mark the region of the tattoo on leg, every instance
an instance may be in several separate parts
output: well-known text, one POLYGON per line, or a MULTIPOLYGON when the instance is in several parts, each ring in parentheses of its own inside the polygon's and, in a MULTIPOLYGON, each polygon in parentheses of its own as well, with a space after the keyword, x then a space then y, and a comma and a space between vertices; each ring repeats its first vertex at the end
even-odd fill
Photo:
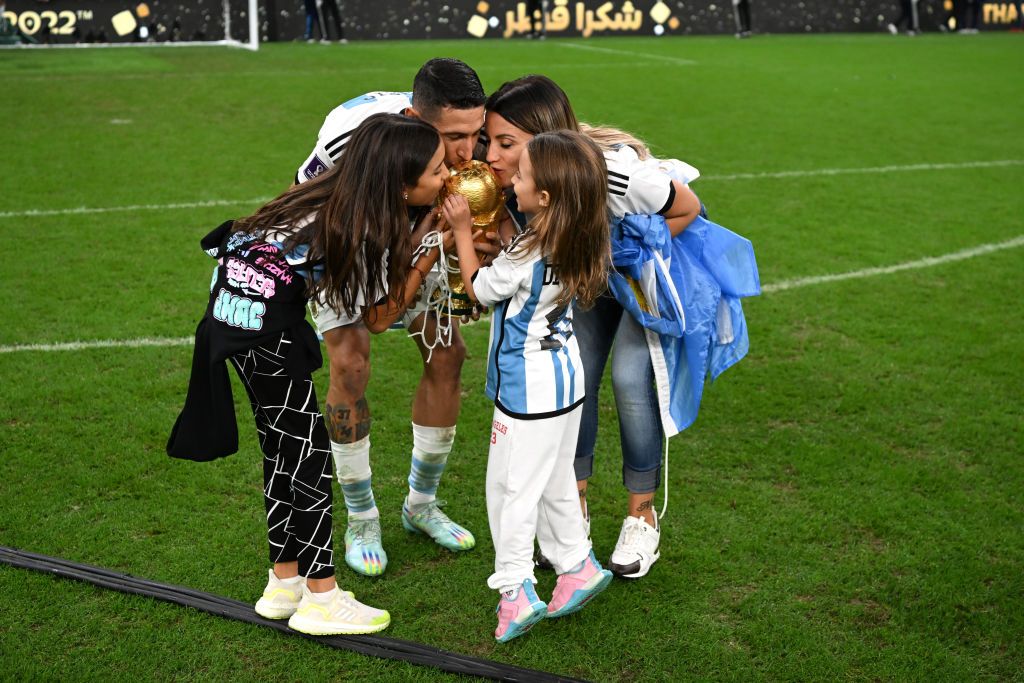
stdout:
POLYGON ((637 512, 643 512, 652 508, 652 501, 642 501, 637 507, 637 512))
POLYGON ((370 431, 371 420, 370 411, 366 399, 362 398, 357 401, 355 406, 356 420, 355 424, 356 440, 360 440, 366 437, 370 431))
POLYGON ((368 405, 365 398, 358 400, 354 407, 342 405, 325 404, 325 423, 331 440, 337 443, 350 443, 363 439, 370 431, 370 418, 368 405), (353 411, 356 415, 353 422, 353 411))

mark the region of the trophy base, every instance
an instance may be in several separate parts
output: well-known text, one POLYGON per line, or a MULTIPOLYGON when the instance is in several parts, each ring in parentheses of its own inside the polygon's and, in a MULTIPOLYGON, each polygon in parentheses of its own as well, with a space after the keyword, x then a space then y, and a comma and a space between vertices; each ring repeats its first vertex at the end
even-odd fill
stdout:
POLYGON ((459 317, 472 314, 475 306, 466 294, 453 293, 451 297, 451 302, 446 313, 446 315, 459 317))
POLYGON ((431 297, 429 309, 439 314, 454 317, 459 317, 469 315, 474 311, 475 306, 464 291, 450 293, 450 302, 446 304, 436 290, 431 297))

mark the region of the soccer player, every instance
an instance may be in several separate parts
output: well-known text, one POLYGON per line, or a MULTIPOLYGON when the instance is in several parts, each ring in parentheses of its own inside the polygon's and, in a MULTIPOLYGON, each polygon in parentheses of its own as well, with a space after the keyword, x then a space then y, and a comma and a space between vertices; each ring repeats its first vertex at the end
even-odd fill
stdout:
MULTIPOLYGON (((330 364, 330 382, 324 412, 339 480, 347 506, 346 563, 356 572, 370 576, 381 575, 388 564, 382 544, 379 514, 372 491, 369 459, 371 414, 365 395, 369 374, 369 331, 379 332, 379 320, 347 315, 319 302, 310 306, 327 348, 330 364)), ((466 347, 453 319, 451 344, 428 349, 423 339, 437 339, 437 320, 421 301, 411 306, 403 321, 414 335, 425 365, 412 405, 412 452, 408 494, 401 511, 405 529, 425 534, 450 551, 473 549, 476 541, 470 532, 447 517, 438 507, 435 495, 454 441, 460 405, 460 375, 466 347)), ((372 92, 343 103, 329 114, 321 129, 314 149, 298 171, 295 182, 301 183, 332 167, 343 153, 353 130, 367 117, 379 112, 399 113, 428 122, 439 131, 445 148, 445 161, 449 166, 472 158, 483 125, 485 96, 478 76, 468 65, 456 59, 438 58, 426 62, 414 78, 412 93, 372 92)))

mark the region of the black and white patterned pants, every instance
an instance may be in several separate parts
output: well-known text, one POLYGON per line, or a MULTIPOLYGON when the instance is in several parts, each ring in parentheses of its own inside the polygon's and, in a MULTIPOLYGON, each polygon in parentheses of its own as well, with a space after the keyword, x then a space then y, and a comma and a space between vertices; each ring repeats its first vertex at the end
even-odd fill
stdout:
POLYGON ((309 578, 325 578, 334 575, 332 543, 332 478, 330 442, 319 408, 311 376, 297 382, 288 376, 282 365, 290 340, 286 332, 278 340, 231 357, 231 361, 247 389, 264 455, 264 488, 271 562, 280 563, 298 561, 299 575, 309 578))

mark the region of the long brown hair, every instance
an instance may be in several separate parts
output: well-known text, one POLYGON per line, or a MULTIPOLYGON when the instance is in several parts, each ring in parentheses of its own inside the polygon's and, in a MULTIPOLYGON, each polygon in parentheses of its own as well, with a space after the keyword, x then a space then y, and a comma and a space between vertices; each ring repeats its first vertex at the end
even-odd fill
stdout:
POLYGON ((596 126, 581 122, 579 126, 580 131, 596 142, 603 151, 612 151, 622 145, 630 146, 636 153, 640 161, 651 157, 650 149, 644 141, 625 131, 607 126, 596 126))
POLYGON ((486 111, 496 113, 518 128, 532 135, 558 130, 578 130, 578 122, 565 92, 550 78, 540 75, 527 75, 501 85, 488 99, 485 105, 486 111))
POLYGON ((307 182, 293 187, 246 218, 236 221, 235 230, 265 235, 276 232, 291 232, 283 247, 286 252, 299 245, 308 245, 308 261, 312 264, 323 263, 325 271, 322 277, 308 288, 309 297, 321 292, 327 304, 350 315, 356 313, 360 291, 371 297, 386 283, 391 297, 400 298, 410 264, 406 255, 411 253, 409 217, 403 194, 403 187, 415 187, 441 143, 437 130, 422 121, 395 114, 377 114, 368 118, 353 132, 343 155, 335 167, 307 182))
POLYGON ((607 205, 607 169, 601 149, 589 138, 576 131, 562 130, 536 135, 527 146, 537 192, 546 191, 549 196, 548 206, 540 209, 530 222, 522 240, 517 243, 516 250, 537 251, 544 255, 555 268, 563 288, 557 302, 562 305, 574 297, 584 309, 590 306, 606 288, 610 257, 609 219, 607 205))
POLYGON ((610 151, 621 145, 628 145, 635 150, 639 159, 643 160, 651 156, 648 145, 642 140, 627 132, 613 127, 592 125, 578 120, 564 91, 550 78, 540 75, 528 75, 505 83, 488 98, 485 106, 487 111, 497 113, 518 128, 532 135, 558 130, 578 130, 594 140, 605 151, 610 151))

